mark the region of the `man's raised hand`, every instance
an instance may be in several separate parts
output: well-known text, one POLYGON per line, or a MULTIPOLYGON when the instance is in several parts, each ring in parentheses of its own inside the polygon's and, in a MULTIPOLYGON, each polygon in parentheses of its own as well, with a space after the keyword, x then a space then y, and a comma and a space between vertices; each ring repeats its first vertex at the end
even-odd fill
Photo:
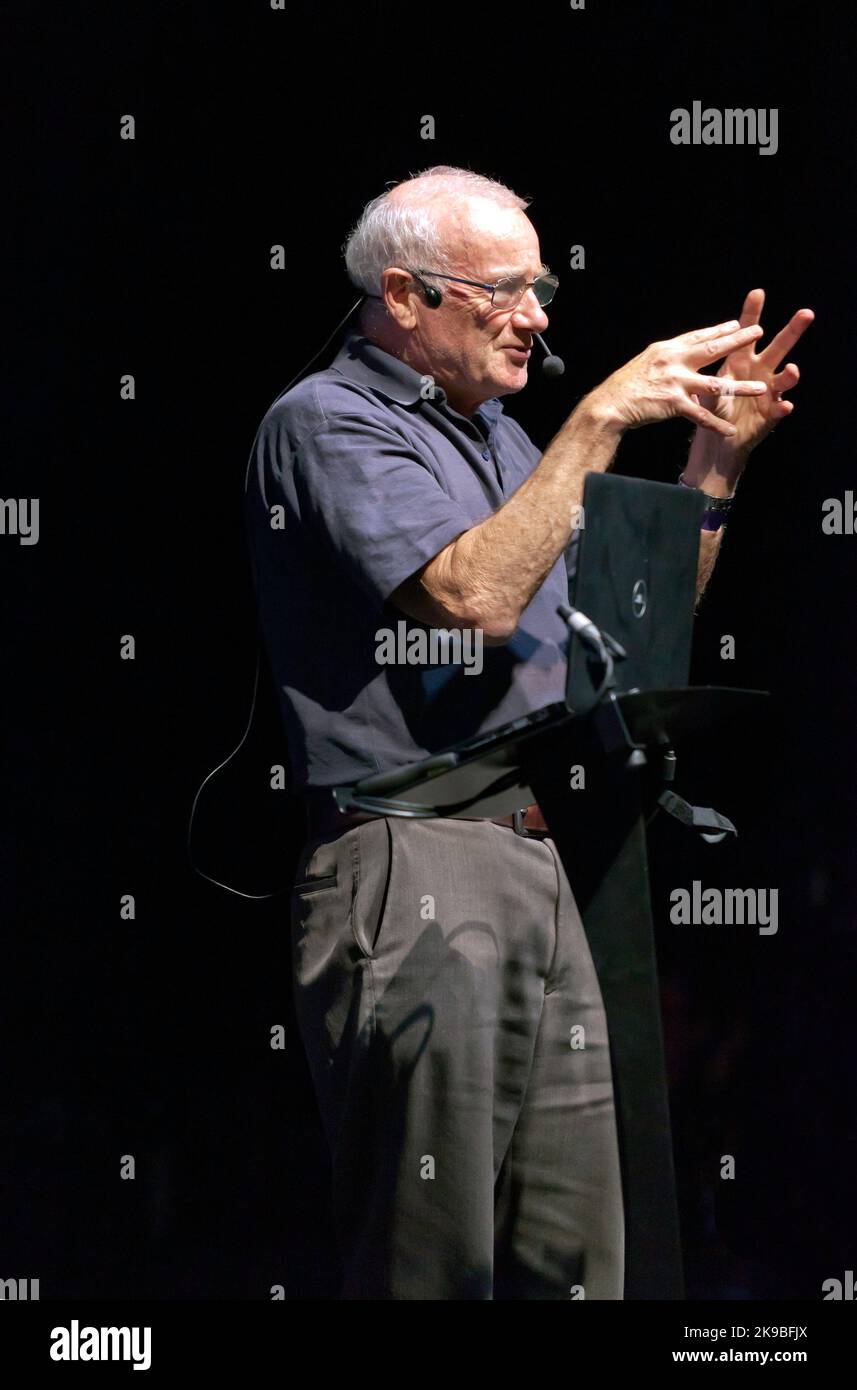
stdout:
MULTIPOLYGON (((735 432, 728 440, 729 452, 744 458, 777 424, 792 412, 793 404, 782 397, 799 382, 800 374, 797 364, 790 362, 779 370, 791 350, 815 318, 812 310, 804 308, 797 311, 785 326, 764 349, 756 353, 751 342, 731 348, 716 377, 706 379, 706 385, 699 394, 699 405, 735 426, 735 432), (722 387, 711 389, 715 382, 733 378, 761 381, 768 388, 749 399, 724 393, 722 387)), ((750 290, 745 299, 740 320, 741 328, 758 327, 765 299, 764 289, 750 290)))
POLYGON ((608 421, 624 431, 662 420, 682 416, 728 439, 736 435, 736 426, 699 401, 702 394, 713 402, 721 397, 759 397, 768 390, 766 380, 703 375, 701 369, 724 358, 730 361, 738 360, 734 354, 752 352, 750 345, 763 333, 758 323, 740 324, 737 319, 725 323, 689 332, 672 339, 653 343, 640 354, 615 372, 590 394, 589 401, 608 421))

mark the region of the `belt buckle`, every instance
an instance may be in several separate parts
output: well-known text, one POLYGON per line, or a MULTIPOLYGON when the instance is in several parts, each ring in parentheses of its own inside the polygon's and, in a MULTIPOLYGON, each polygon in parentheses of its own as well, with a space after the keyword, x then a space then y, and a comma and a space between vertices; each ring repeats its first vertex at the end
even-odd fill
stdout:
POLYGON ((521 810, 517 810, 513 812, 513 829, 516 835, 526 838, 538 838, 542 832, 535 832, 531 831, 524 826, 524 819, 528 807, 521 810))

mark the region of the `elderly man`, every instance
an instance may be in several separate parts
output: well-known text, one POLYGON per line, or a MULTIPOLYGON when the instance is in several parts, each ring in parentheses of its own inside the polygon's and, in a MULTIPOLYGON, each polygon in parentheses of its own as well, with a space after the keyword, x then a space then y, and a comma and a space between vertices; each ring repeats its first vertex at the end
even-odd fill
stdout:
POLYGON ((764 292, 749 293, 740 318, 653 344, 582 399, 542 455, 499 400, 525 387, 535 336, 548 327, 545 309, 556 289, 522 198, 489 178, 441 166, 411 178, 369 203, 346 244, 347 271, 365 295, 359 321, 332 363, 281 396, 263 420, 255 445, 249 519, 262 621, 288 736, 295 782, 305 796, 308 829, 291 902, 296 1012, 331 1153, 333 1212, 343 1265, 342 1297, 352 1299, 622 1299, 623 1215, 606 1025, 596 978, 573 893, 537 807, 525 818, 413 821, 334 812, 328 788, 414 760, 563 697, 568 634, 555 609, 567 596, 566 552, 587 471, 608 469, 624 431, 681 414, 698 425, 683 480, 712 498, 700 538, 699 593, 715 562, 728 500, 755 444, 793 408, 783 395, 799 380, 797 366, 780 364, 813 316, 801 309, 761 355, 754 352, 764 292), (479 674, 450 663, 379 662, 379 635, 405 622, 410 633, 440 629, 481 633, 486 649, 479 674), (585 1047, 570 1047, 570 1030, 582 1024, 585 1047))

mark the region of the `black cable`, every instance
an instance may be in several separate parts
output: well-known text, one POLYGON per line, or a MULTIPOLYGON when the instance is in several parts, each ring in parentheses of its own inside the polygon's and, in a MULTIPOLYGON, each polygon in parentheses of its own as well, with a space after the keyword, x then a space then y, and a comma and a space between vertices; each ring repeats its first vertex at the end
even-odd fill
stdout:
MULTIPOLYGON (((256 664, 251 704, 246 726, 241 738, 231 753, 205 776, 197 789, 192 804, 188 822, 186 842, 188 860, 193 871, 209 882, 243 898, 256 901, 274 898, 291 889, 290 885, 266 894, 252 894, 236 889, 204 872, 194 858, 192 847, 192 834, 197 805, 204 788, 213 777, 231 762, 246 741, 252 727, 257 703, 262 657, 262 635, 260 630, 257 642, 256 664)), ((367 296, 362 295, 337 324, 323 344, 305 365, 273 399, 265 412, 266 416, 273 406, 312 366, 325 350, 367 296)), ((250 470, 255 453, 255 438, 245 470, 244 494, 245 498, 249 485, 250 470)))

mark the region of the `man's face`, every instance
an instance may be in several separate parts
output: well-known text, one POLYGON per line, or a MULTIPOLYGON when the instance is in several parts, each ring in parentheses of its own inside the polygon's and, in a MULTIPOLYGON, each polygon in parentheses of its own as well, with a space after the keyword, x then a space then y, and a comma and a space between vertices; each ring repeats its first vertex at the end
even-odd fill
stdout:
MULTIPOLYGON (((431 308, 416 284, 413 304, 418 319, 410 341, 426 371, 446 390, 451 406, 466 415, 487 399, 519 391, 526 385, 533 334, 544 332, 549 319, 530 289, 513 309, 499 310, 492 306, 490 291, 428 276, 425 283, 438 289, 443 297, 439 307, 431 308)), ((511 276, 530 282, 544 272, 537 234, 523 210, 501 207, 481 199, 465 199, 444 218, 444 233, 454 264, 451 273, 490 284, 511 276)))

